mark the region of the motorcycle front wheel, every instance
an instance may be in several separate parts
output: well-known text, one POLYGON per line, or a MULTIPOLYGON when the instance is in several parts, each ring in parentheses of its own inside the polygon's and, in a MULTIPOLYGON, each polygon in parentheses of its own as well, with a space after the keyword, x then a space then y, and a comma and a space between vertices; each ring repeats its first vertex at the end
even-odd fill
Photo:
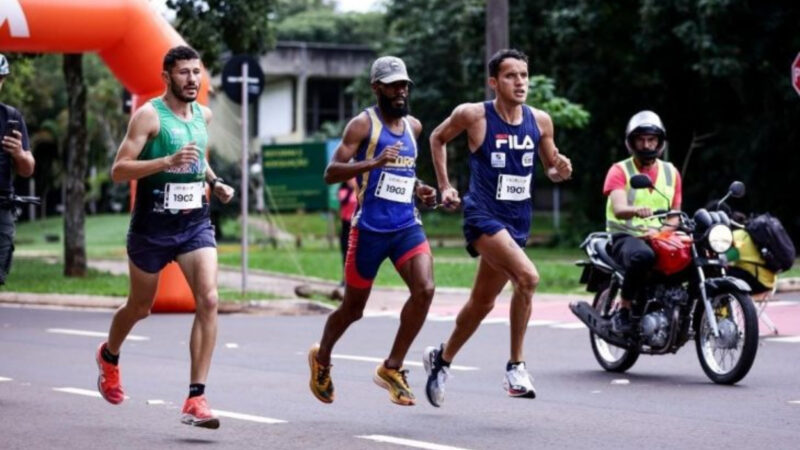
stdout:
POLYGON ((704 372, 715 384, 733 384, 744 378, 749 371, 755 359, 758 345, 758 317, 750 295, 738 292, 720 293, 711 299, 711 303, 717 322, 720 333, 720 337, 715 337, 705 310, 703 310, 695 338, 697 354, 704 372))
MULTIPOLYGON (((639 357, 639 352, 635 350, 629 350, 610 344, 590 330, 590 339, 592 350, 597 361, 606 371, 622 373, 632 367, 639 357)), ((608 317, 613 305, 613 299, 609 299, 610 287, 607 287, 596 294, 592 306, 604 318, 608 317)))

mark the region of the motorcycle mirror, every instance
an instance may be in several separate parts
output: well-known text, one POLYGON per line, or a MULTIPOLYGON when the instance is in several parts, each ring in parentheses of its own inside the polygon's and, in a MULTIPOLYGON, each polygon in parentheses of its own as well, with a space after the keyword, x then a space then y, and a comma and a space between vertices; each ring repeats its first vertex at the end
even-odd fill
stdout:
POLYGON ((740 181, 733 181, 729 188, 729 192, 732 197, 736 198, 740 198, 744 196, 746 191, 744 183, 740 181))
POLYGON ((642 174, 638 174, 631 177, 630 184, 632 188, 636 189, 649 188, 653 188, 653 184, 651 179, 646 175, 642 174))

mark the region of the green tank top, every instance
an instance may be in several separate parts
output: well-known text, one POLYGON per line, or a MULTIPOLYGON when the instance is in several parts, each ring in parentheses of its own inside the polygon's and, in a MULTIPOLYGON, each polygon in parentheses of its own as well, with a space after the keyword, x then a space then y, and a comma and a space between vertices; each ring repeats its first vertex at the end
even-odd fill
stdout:
POLYGON ((192 103, 192 119, 185 120, 174 114, 160 97, 149 101, 158 114, 160 129, 156 136, 148 141, 137 160, 151 160, 171 155, 193 140, 200 151, 199 160, 192 165, 173 168, 141 178, 137 181, 136 198, 131 228, 135 231, 162 234, 158 231, 171 231, 192 224, 208 216, 207 202, 203 200, 203 207, 197 210, 183 211, 164 209, 164 191, 166 183, 187 183, 204 181, 206 168, 205 151, 208 141, 208 134, 202 110, 197 102, 192 103))

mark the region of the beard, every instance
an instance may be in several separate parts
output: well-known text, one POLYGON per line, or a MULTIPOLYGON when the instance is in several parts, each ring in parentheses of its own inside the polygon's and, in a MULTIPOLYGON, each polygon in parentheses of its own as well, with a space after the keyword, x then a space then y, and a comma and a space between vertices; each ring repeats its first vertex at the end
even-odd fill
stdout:
POLYGON ((408 97, 404 98, 404 103, 402 107, 395 107, 392 102, 398 97, 392 98, 386 96, 379 92, 378 95, 378 105, 382 113, 390 117, 397 118, 406 117, 409 113, 409 101, 408 97))
MULTIPOLYGON (((170 85, 170 90, 173 96, 181 101, 186 103, 190 103, 196 100, 197 95, 191 96, 188 95, 183 92, 183 87, 187 87, 185 86, 182 87, 172 79, 170 85)), ((199 86, 195 86, 199 90, 199 86)))

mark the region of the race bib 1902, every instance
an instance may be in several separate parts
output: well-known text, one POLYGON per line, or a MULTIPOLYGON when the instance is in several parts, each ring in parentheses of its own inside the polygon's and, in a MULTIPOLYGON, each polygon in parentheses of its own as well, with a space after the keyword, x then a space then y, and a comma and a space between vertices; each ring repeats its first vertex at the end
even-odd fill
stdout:
POLYGON ((405 203, 411 203, 413 196, 415 178, 399 176, 383 171, 377 185, 375 196, 384 199, 396 202, 405 203))
POLYGON ((202 198, 204 194, 204 182, 194 182, 192 183, 166 183, 164 193, 164 209, 181 210, 202 208, 202 198))
POLYGON ((496 199, 506 201, 519 201, 526 200, 531 198, 530 192, 531 174, 524 176, 519 176, 504 174, 500 174, 498 178, 496 199))

